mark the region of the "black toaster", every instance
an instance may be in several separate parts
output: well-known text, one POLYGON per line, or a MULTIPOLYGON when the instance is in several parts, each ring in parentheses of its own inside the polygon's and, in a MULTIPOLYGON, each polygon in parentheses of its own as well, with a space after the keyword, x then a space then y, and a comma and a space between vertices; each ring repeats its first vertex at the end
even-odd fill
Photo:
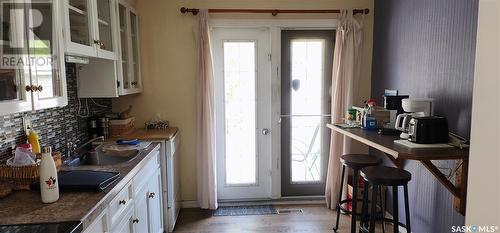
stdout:
POLYGON ((449 139, 449 132, 447 119, 445 117, 433 116, 428 116, 426 117, 414 117, 410 120, 409 125, 409 136, 408 140, 415 143, 424 144, 428 144, 447 143, 449 139))

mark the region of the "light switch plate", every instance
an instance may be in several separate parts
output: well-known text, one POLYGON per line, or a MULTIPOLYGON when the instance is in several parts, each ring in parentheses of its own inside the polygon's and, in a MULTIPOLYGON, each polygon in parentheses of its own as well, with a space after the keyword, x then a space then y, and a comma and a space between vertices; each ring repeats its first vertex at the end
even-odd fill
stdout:
POLYGON ((27 134, 28 136, 30 129, 32 129, 32 124, 30 118, 26 116, 23 116, 22 120, 23 122, 23 128, 25 132, 26 136, 27 134))

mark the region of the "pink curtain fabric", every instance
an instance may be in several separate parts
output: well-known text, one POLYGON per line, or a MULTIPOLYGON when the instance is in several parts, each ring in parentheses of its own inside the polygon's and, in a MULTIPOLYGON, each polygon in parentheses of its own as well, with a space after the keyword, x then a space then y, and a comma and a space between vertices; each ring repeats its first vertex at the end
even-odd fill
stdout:
POLYGON ((208 10, 202 8, 198 15, 198 66, 197 95, 197 169, 197 186, 198 202, 201 209, 217 209, 216 163, 215 154, 215 122, 214 99, 214 74, 212 56, 210 45, 210 38, 208 20, 208 10))
MULTIPOLYGON (((339 22, 336 33, 336 37, 333 66, 332 83, 333 88, 332 93, 332 123, 338 123, 343 122, 346 111, 353 103, 358 94, 358 82, 360 74, 361 64, 361 56, 363 37, 363 27, 353 16, 352 11, 348 10, 342 10, 340 14, 339 22)), ((334 209, 338 203, 340 179, 341 171, 340 156, 348 152, 350 143, 343 135, 332 131, 330 146, 330 151, 326 181, 325 197, 328 208, 334 209)))

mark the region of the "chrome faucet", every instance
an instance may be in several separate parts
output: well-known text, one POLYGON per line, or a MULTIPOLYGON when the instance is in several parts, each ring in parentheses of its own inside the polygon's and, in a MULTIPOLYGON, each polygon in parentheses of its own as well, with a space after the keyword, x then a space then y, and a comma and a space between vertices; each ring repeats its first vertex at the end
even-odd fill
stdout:
POLYGON ((66 158, 71 158, 71 154, 77 152, 82 149, 86 146, 96 141, 104 141, 104 136, 101 136, 91 139, 88 141, 77 147, 74 143, 70 142, 67 143, 67 153, 66 158))

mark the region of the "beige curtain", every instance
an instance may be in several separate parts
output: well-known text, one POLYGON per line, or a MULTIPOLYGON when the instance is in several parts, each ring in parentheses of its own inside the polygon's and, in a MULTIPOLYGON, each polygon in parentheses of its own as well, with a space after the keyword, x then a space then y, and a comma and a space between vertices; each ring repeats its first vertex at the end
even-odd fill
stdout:
MULTIPOLYGON (((333 88, 332 93, 332 123, 336 123, 343 122, 346 111, 353 103, 358 94, 358 87, 361 65, 361 56, 363 37, 363 29, 362 24, 353 17, 352 11, 342 10, 340 14, 339 22, 336 33, 336 37, 333 66, 332 83, 333 88)), ((343 135, 332 131, 330 146, 330 153, 326 181, 325 196, 328 208, 334 209, 338 203, 341 168, 340 160, 340 156, 348 152, 350 143, 343 135)))
POLYGON ((214 99, 214 75, 208 22, 208 10, 202 8, 198 15, 198 69, 197 92, 197 184, 197 191, 200 208, 205 209, 217 209, 216 163, 215 154, 215 122, 214 99))

